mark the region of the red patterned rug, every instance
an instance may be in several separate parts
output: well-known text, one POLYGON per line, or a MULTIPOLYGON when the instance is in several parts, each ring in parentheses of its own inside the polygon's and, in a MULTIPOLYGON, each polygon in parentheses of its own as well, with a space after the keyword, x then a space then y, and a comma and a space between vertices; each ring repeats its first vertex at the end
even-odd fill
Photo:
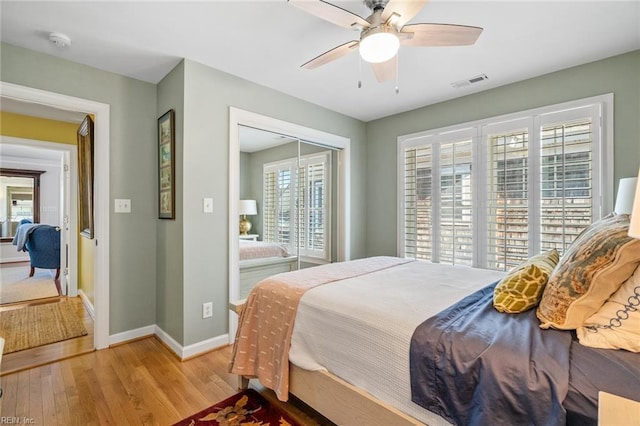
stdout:
POLYGON ((175 426, 217 425, 224 426, 301 426, 296 422, 278 408, 273 406, 263 397, 259 393, 252 389, 248 389, 230 397, 175 424, 175 426))

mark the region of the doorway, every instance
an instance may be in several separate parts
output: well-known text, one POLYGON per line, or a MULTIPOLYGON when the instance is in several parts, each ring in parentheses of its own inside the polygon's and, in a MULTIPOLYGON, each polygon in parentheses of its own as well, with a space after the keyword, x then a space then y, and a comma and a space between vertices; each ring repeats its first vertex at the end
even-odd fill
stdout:
POLYGON ((2 97, 33 104, 42 107, 80 112, 93 115, 95 122, 95 156, 101 158, 95 165, 94 199, 95 203, 95 236, 96 244, 93 279, 95 288, 94 311, 94 332, 93 345, 97 350, 109 347, 109 187, 109 147, 110 105, 102 103, 4 82, 0 82, 0 90, 2 97))

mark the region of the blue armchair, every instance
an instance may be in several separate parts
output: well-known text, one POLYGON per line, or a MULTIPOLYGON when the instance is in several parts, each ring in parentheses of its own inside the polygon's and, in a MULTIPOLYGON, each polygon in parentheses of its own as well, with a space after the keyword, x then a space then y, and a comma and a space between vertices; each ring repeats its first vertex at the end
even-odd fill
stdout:
POLYGON ((56 274, 55 278, 58 279, 60 271, 60 248, 61 230, 59 227, 42 224, 27 224, 19 225, 13 243, 18 246, 18 251, 24 250, 29 253, 31 268, 29 277, 33 276, 35 272, 35 268, 48 269, 56 269, 56 274))

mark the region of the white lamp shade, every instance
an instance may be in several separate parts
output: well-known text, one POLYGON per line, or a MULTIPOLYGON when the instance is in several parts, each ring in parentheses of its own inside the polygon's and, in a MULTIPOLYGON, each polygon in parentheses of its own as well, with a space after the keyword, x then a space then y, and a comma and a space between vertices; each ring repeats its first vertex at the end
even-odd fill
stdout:
MULTIPOLYGON (((640 239, 640 182, 636 182, 635 195, 635 199, 634 201, 630 219, 630 226, 628 234, 631 237, 640 239)), ((639 172, 637 181, 640 181, 640 169, 639 172)))
POLYGON ((635 191, 636 193, 637 180, 639 180, 635 177, 631 177, 627 178, 624 178, 619 181, 619 185, 615 203, 614 212, 617 214, 631 214, 633 206, 635 191))
POLYGON ((257 205, 256 200, 240 200, 239 205, 239 214, 242 215, 256 215, 257 213, 257 205))

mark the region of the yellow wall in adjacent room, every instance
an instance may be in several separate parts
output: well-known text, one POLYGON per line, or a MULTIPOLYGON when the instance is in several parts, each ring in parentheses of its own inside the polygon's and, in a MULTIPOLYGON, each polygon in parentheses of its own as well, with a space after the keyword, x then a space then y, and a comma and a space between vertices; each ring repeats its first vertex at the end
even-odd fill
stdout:
POLYGON ((78 238, 78 256, 79 260, 78 265, 78 288, 81 289, 89 301, 94 305, 94 284, 93 280, 94 268, 95 240, 86 238, 80 235, 78 238))
POLYGON ((79 124, 28 116, 2 111, 0 114, 0 135, 45 141, 76 145, 77 144, 76 133, 79 124))
MULTIPOLYGON (((80 124, 41 118, 0 111, 0 135, 28 139, 67 144, 77 145, 77 130, 80 124)), ((94 303, 94 285, 93 281, 95 240, 90 240, 78 235, 78 289, 83 291, 92 304, 94 303)))

